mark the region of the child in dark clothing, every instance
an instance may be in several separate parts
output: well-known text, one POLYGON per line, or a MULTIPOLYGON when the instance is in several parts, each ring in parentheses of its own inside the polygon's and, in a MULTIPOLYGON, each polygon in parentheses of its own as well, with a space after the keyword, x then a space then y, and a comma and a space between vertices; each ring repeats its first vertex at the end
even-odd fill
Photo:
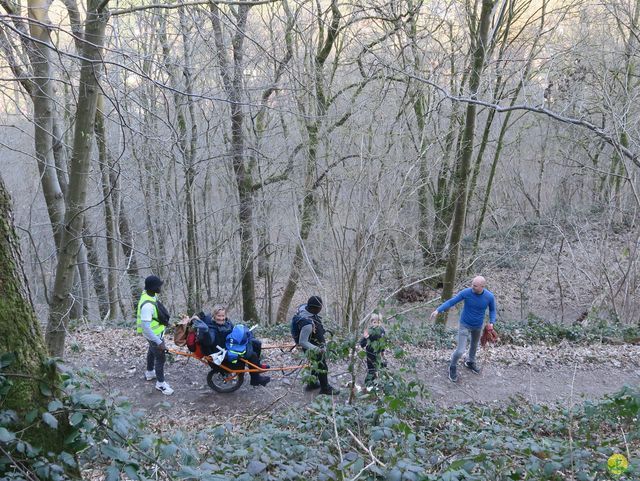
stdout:
POLYGON ((364 330, 362 339, 360 341, 360 346, 365 349, 366 353, 367 371, 367 375, 365 379, 365 385, 370 386, 377 377, 378 369, 382 367, 386 367, 383 357, 385 348, 384 346, 385 342, 384 338, 385 332, 382 322, 382 316, 377 313, 372 313, 368 327, 364 330))

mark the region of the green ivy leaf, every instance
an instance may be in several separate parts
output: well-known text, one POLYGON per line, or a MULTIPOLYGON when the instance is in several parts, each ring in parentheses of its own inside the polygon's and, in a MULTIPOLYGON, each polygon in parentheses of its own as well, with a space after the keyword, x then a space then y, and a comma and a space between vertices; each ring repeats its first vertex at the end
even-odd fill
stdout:
POLYGON ((80 434, 80 432, 77 428, 67 435, 67 436, 64 441, 64 444, 67 445, 74 443, 80 434))
POLYGON ((63 403, 59 400, 55 399, 48 404, 48 411, 50 412, 54 412, 62 408, 63 407, 63 403))
POLYGON ((90 394, 84 394, 78 397, 78 403, 87 407, 92 408, 100 407, 99 406, 103 400, 103 398, 101 395, 88 393, 90 394))
POLYGON ((247 468, 247 472, 252 475, 257 475, 263 471, 267 468, 267 465, 261 462, 256 460, 252 460, 248 465, 247 468))
POLYGON ((464 459, 459 459, 453 462, 449 465, 449 470, 453 471, 455 470, 459 470, 467 461, 467 459, 463 458, 464 459))
POLYGON ((50 387, 47 383, 43 382, 40 382, 39 385, 40 392, 45 396, 48 397, 52 396, 52 392, 50 387))
POLYGON ((413 433, 412 429, 411 428, 408 424, 404 422, 401 422, 394 426, 396 430, 402 433, 406 436, 408 436, 413 433))
POLYGON ((129 453, 125 450, 121 448, 114 446, 110 444, 101 444, 101 450, 104 455, 110 458, 124 463, 130 461, 130 457, 129 453))
POLYGON ((129 428, 130 428, 129 424, 125 419, 121 417, 118 417, 114 419, 113 424, 113 429, 120 435, 126 438, 129 433, 129 428))
POLYGON ((198 479, 199 479, 201 475, 200 471, 191 467, 185 466, 180 469, 176 474, 177 477, 185 479, 189 478, 198 479))
POLYGON ((144 436, 142 440, 141 440, 139 444, 139 448, 143 451, 146 451, 152 447, 153 443, 153 437, 149 436, 144 436))
POLYGON ((65 464, 70 467, 76 467, 76 462, 74 457, 70 454, 66 452, 62 452, 59 456, 60 460, 65 464))
POLYGON ((0 442, 7 443, 11 442, 15 439, 15 435, 14 433, 9 431, 5 428, 0 428, 0 442))
POLYGON ((42 414, 42 420, 53 429, 57 429, 58 425, 58 421, 51 413, 47 412, 46 412, 42 414))
POLYGON ((83 419, 83 414, 79 412, 75 412, 71 415, 70 420, 70 424, 73 426, 75 426, 79 424, 83 419))
POLYGON ((168 445, 163 446, 160 453, 160 457, 164 459, 168 459, 174 457, 174 456, 178 449, 176 445, 172 444, 168 444, 168 445))
POLYGON ((397 398, 390 398, 390 399, 388 403, 389 409, 393 411, 397 411, 404 406, 405 402, 401 399, 396 397, 397 398))
POLYGON ((14 353, 3 353, 0 357, 0 369, 3 369, 9 366, 15 361, 16 357, 14 353))
POLYGON ((7 425, 14 423, 18 421, 18 416, 16 412, 12 410, 4 410, 0 411, 0 425, 4 426, 7 425))
POLYGON ((127 476, 132 480, 135 481, 139 481, 140 479, 137 472, 137 467, 133 465, 129 464, 124 467, 124 471, 127 476))
POLYGON ((397 468, 393 468, 387 473, 386 478, 389 481, 400 481, 402 478, 402 472, 397 468))
POLYGON ((107 469, 106 472, 106 477, 105 481, 119 481, 120 477, 120 472, 118 468, 115 464, 112 463, 107 469))

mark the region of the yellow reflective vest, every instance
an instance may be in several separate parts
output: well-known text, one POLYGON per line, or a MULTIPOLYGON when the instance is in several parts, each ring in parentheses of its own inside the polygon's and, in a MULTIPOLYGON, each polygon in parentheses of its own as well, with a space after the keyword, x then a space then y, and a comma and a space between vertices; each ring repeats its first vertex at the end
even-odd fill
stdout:
POLYGON ((144 304, 149 303, 153 304, 154 310, 150 327, 154 334, 159 335, 165 330, 165 326, 159 323, 158 318, 158 309, 156 304, 157 300, 155 296, 151 296, 145 291, 143 291, 137 307, 137 333, 143 333, 141 315, 141 309, 144 304))

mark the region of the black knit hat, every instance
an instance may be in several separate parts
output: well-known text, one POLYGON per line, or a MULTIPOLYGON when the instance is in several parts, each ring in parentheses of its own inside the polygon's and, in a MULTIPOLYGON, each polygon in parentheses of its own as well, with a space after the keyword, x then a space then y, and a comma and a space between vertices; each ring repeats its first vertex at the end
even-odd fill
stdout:
POLYGON ((312 314, 317 314, 321 311, 323 304, 321 297, 317 296, 311 296, 308 300, 306 306, 306 310, 312 314))
POLYGON ((148 291, 152 291, 158 293, 160 292, 163 281, 158 277, 154 275, 150 275, 152 276, 148 276, 145 280, 145 290, 148 291))

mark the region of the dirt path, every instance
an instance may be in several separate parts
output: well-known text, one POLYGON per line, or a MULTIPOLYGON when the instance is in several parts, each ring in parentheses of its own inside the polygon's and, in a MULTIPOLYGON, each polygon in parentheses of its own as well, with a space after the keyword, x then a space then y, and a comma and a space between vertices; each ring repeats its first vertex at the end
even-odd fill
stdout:
POLYGON ((420 355, 419 371, 425 373, 421 377, 429 388, 435 401, 445 406, 469 402, 479 402, 486 403, 503 401, 515 396, 521 396, 530 403, 546 403, 558 401, 570 403, 578 402, 582 399, 593 399, 617 391, 625 384, 640 385, 640 346, 630 345, 613 346, 600 344, 589 346, 576 346, 565 343, 554 346, 541 345, 521 347, 507 345, 480 349, 479 360, 482 370, 478 376, 460 365, 458 369, 460 380, 455 384, 450 382, 447 377, 449 350, 423 350, 420 355))
POLYGON ((587 370, 579 370, 572 366, 558 366, 541 371, 525 367, 507 367, 499 365, 486 366, 479 376, 461 367, 458 383, 454 384, 447 380, 445 369, 438 370, 427 383, 431 390, 434 400, 446 406, 469 402, 500 402, 518 395, 532 403, 543 403, 557 401, 566 402, 571 405, 583 399, 592 399, 617 391, 625 384, 640 384, 640 369, 622 369, 594 367, 587 370))
MULTIPOLYGON (((467 402, 491 403, 504 401, 514 396, 521 396, 529 402, 542 403, 558 401, 572 403, 614 392, 626 384, 640 384, 640 346, 627 345, 619 346, 597 345, 586 347, 576 347, 567 344, 553 347, 541 346, 522 347, 500 346, 480 351, 479 362, 483 367, 480 376, 460 367, 460 381, 454 385, 446 377, 449 350, 414 349, 417 360, 416 374, 427 386, 435 401, 444 407, 467 402)), ((308 404, 317 394, 303 391, 299 373, 288 377, 276 373, 268 387, 250 387, 248 380, 237 392, 219 395, 206 385, 207 367, 194 360, 180 357, 166 367, 167 380, 175 390, 174 396, 165 396, 154 389, 154 382, 146 382, 143 377, 146 348, 143 340, 124 329, 107 329, 99 331, 82 331, 69 335, 66 359, 72 366, 91 369, 97 376, 97 391, 118 393, 129 398, 134 407, 151 410, 165 427, 190 424, 179 419, 208 419, 212 423, 233 422, 234 417, 251 418, 266 415, 273 410, 308 404)), ((343 389, 349 378, 345 367, 333 364, 330 369, 333 384, 343 389)), ((268 356, 272 366, 296 362, 290 354, 277 351, 268 356)), ((358 381, 364 377, 364 366, 359 366, 358 381)), ((389 358, 390 368, 394 370, 395 360, 389 358)))

